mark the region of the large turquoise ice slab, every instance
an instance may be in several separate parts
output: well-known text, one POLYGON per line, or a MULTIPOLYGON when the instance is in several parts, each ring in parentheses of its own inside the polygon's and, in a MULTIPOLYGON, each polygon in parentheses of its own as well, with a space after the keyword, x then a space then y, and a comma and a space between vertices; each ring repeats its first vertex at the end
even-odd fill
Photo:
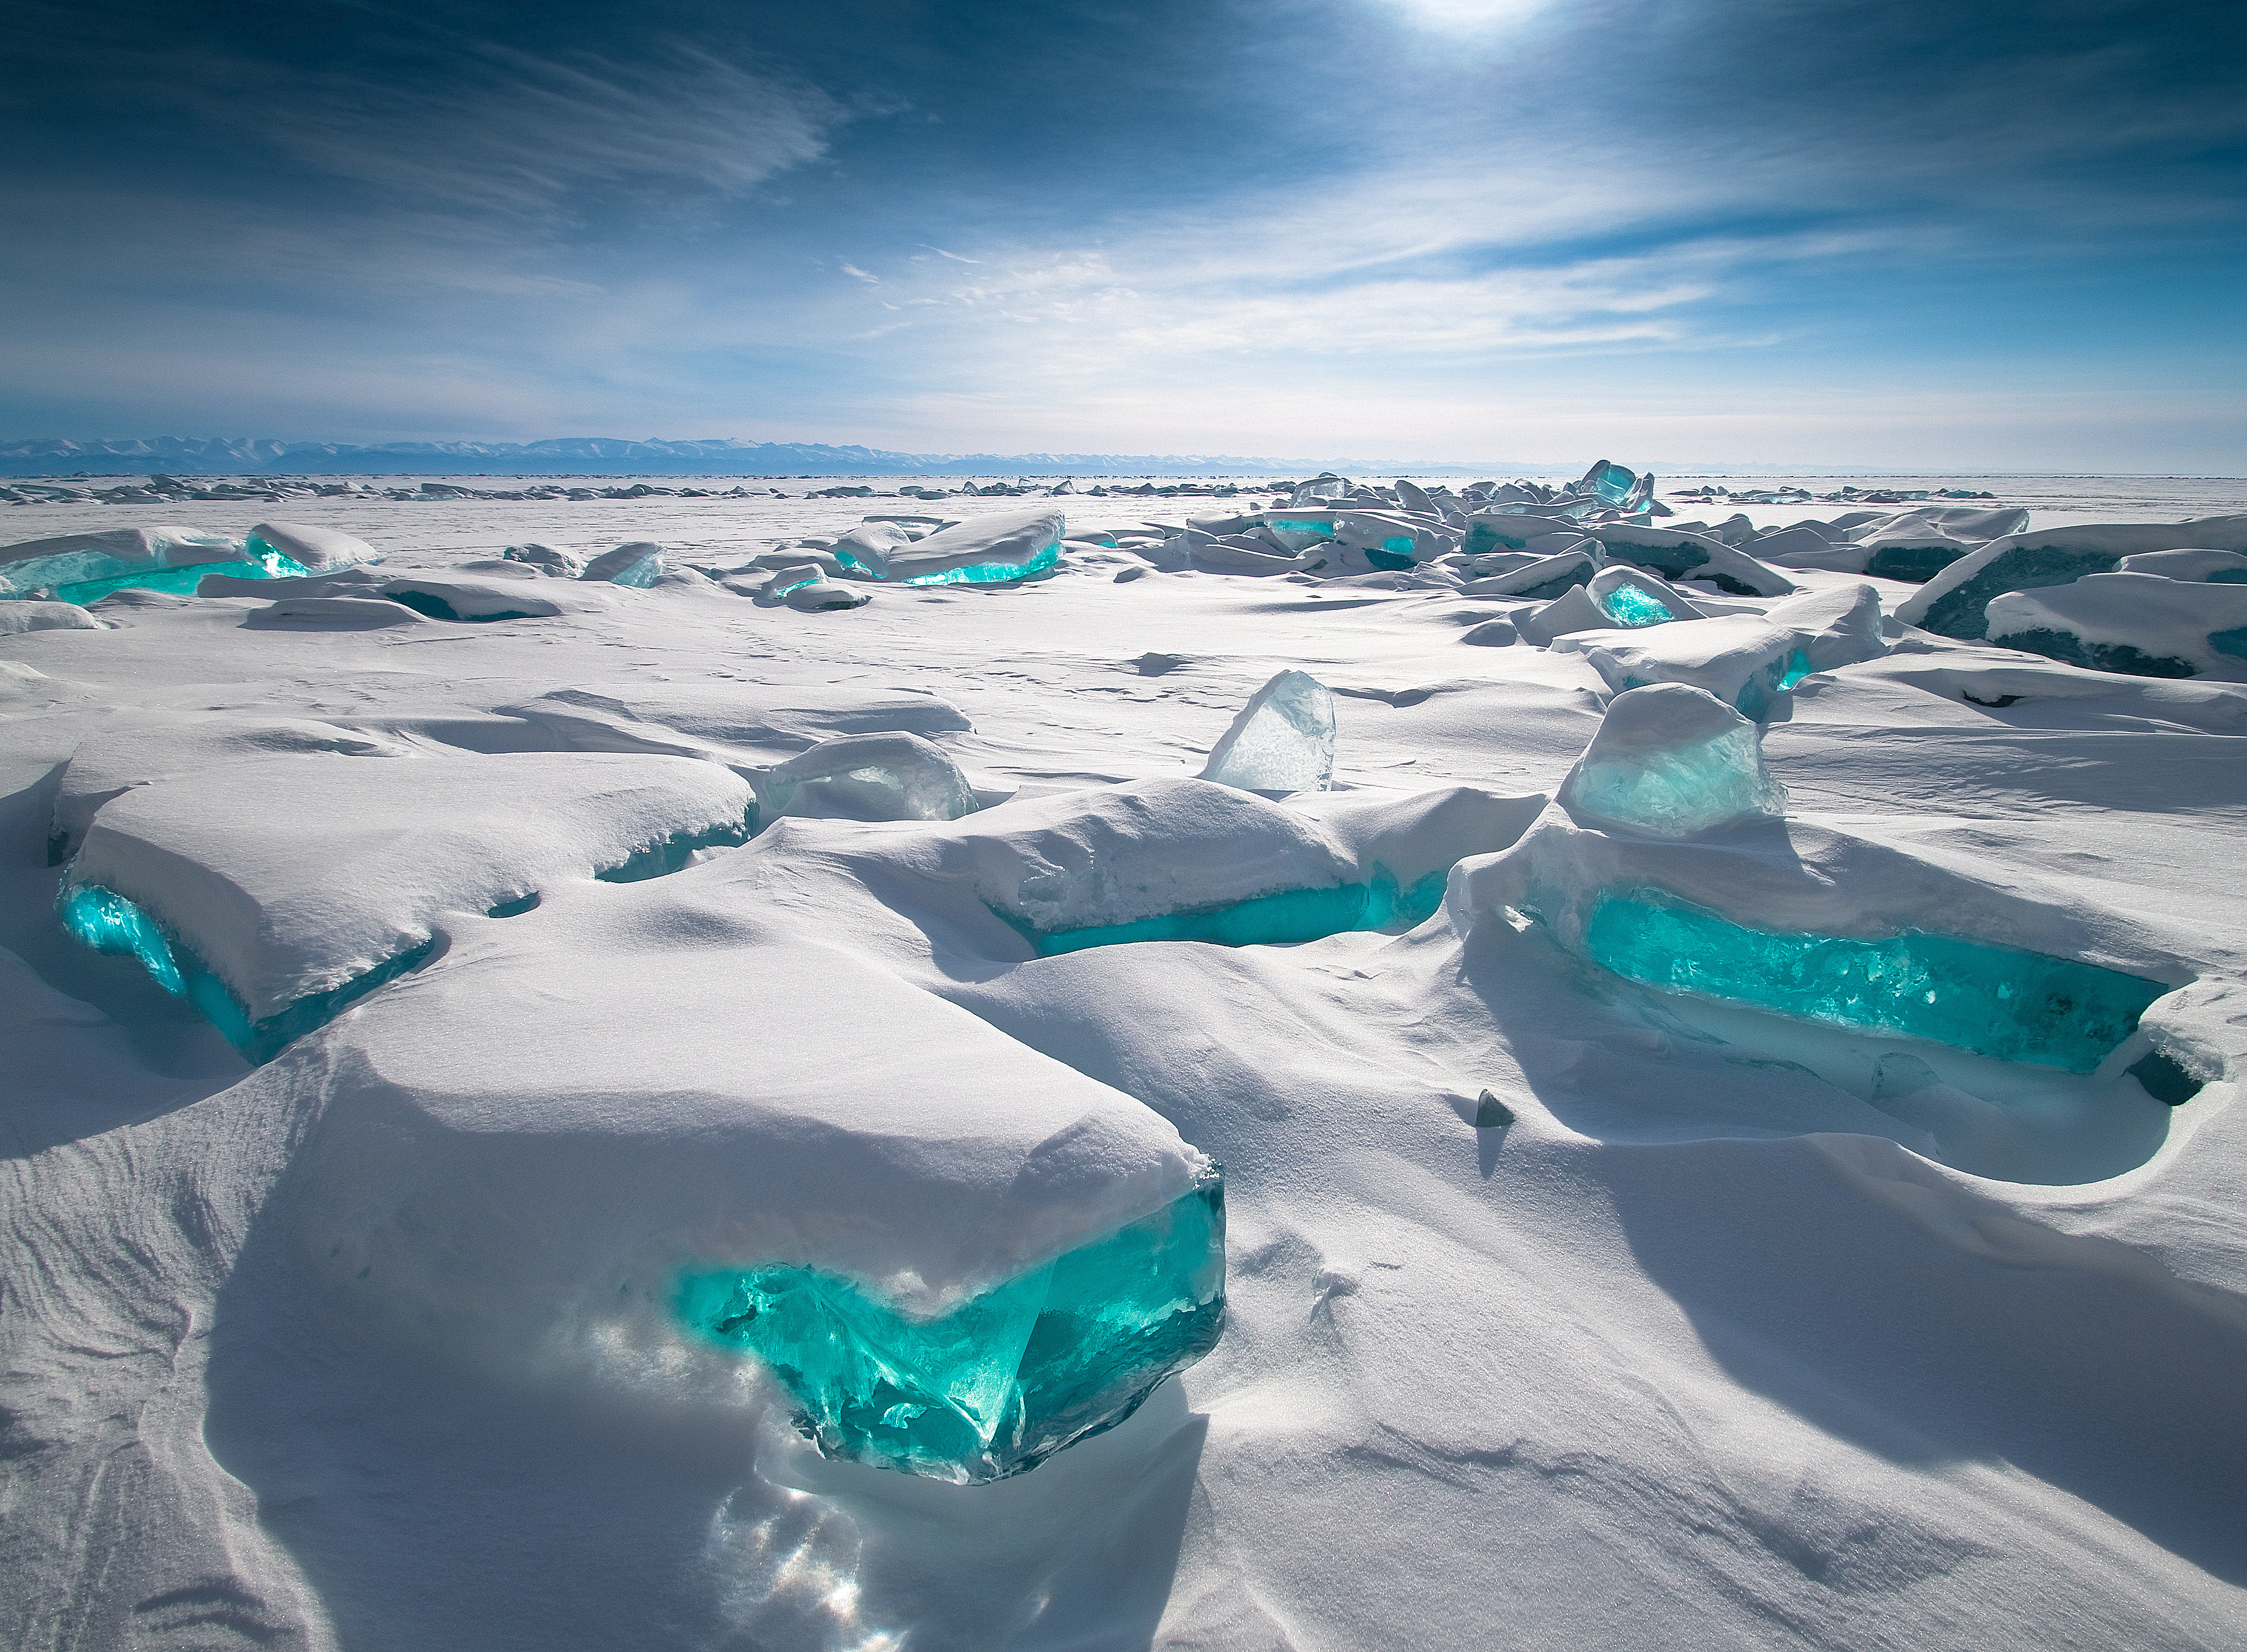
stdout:
POLYGON ((2089 1073, 2136 1029, 2141 1013, 2169 988, 2159 983, 2089 964, 1949 936, 1909 932, 1882 940, 1754 931, 1651 887, 1602 891, 1584 931, 1584 945, 1593 960, 1619 974, 1659 988, 1745 1003, 1805 1019, 1943 1043, 2005 1060, 2089 1073))
POLYGON ((1345 932, 1416 925, 1431 916, 1443 899, 1449 867, 1438 869, 1404 889, 1386 870, 1376 866, 1368 881, 1282 891, 1221 905, 1161 914, 1116 923, 1043 932, 1015 923, 1042 957, 1098 946, 1145 941, 1196 941, 1227 945, 1294 945, 1345 932))
POLYGON ((935 1320, 912 1321, 843 1278, 793 1265, 692 1273, 680 1280, 676 1311, 693 1332, 761 1359, 796 1402, 798 1426, 828 1454, 953 1482, 987 1481, 1025 1471, 1073 1443, 1124 1422, 1163 1380, 1199 1361, 1218 1341, 1225 1315, 1222 1177, 1212 1167, 1192 1190, 1148 1217, 1006 1281, 935 1320))

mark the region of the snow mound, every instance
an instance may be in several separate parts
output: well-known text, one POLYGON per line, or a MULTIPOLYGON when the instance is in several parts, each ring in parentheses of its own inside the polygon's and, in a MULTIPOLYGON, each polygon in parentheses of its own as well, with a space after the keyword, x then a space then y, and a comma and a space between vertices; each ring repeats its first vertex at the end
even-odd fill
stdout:
POLYGON ((0 604, 0 634, 56 629, 104 630, 101 621, 77 604, 61 602, 22 600, 0 604))
POLYGON ((2173 524, 2148 523, 2100 524, 2025 531, 2001 537, 1943 569, 1896 610, 1898 620, 1943 636, 1974 641, 1984 637, 1985 611, 1990 600, 2010 592, 2068 584, 2086 575, 2113 572, 2124 556, 2187 548, 2247 551, 2247 515, 2194 520, 2173 524))
POLYGON ((2247 589, 2235 584, 2187 582, 2149 571, 2091 574, 2069 584, 2007 593, 1986 604, 1987 630, 1991 641, 2094 670, 2152 677, 2247 680, 2247 589))
POLYGON ((529 701, 500 707, 499 713, 528 724, 524 748, 700 756, 748 769, 763 769, 837 735, 898 733, 926 737, 972 731, 972 723, 958 707, 925 690, 834 685, 814 687, 740 682, 718 685, 593 684, 553 690, 529 701))
MULTIPOLYGON (((222 1028, 257 1059, 318 1023, 370 975, 432 946, 446 914, 477 913, 570 879, 635 877, 680 862, 692 847, 746 840, 751 800, 748 783, 720 766, 673 758, 534 754, 376 763, 300 757, 234 763, 133 788, 99 808, 66 876, 65 912, 99 894, 132 903, 166 936, 181 973, 205 968, 239 1008, 240 1023, 222 1028)), ((81 938, 98 939, 90 917, 81 938)))
POLYGON ((940 529, 919 539, 878 545, 871 534, 856 542, 847 565, 861 566, 879 579, 901 584, 1003 583, 1034 576, 1056 564, 1066 530, 1065 515, 1058 509, 1035 508, 990 513, 940 529))
POLYGON ((1608 560, 1629 562, 1648 568, 1672 580, 1690 579, 1714 584, 1720 590, 1738 595, 1768 597, 1791 595, 1798 584, 1777 570, 1713 537, 1690 532, 1624 524, 1590 522, 1581 530, 1599 541, 1608 560))
POLYGON ((297 1200, 302 1254, 331 1311, 365 1333, 442 1342, 447 1351, 525 1370, 562 1355, 598 1361, 612 1348, 620 1369, 700 1345, 673 1316, 682 1273, 777 1266, 818 1269, 922 1319, 956 1308, 989 1287, 1162 1209, 1198 1185, 1207 1164, 1164 1120, 1128 1096, 1061 1065, 843 948, 823 945, 762 911, 754 892, 728 879, 689 877, 612 903, 570 902, 463 936, 441 964, 371 1002, 297 1063, 329 1096, 297 1200), (840 1007, 883 1038, 823 1035, 840 1007))
POLYGON ((763 816, 798 816, 878 821, 900 820, 939 821, 958 819, 977 808, 973 788, 960 768, 942 748, 912 733, 846 735, 828 740, 753 777, 763 816))
POLYGON ((90 734, 77 746, 60 778, 51 812, 49 846, 50 864, 59 864, 78 850, 98 810, 132 788, 201 774, 218 766, 284 755, 306 755, 398 758, 414 756, 412 747, 390 739, 311 720, 186 714, 141 710, 122 727, 90 734))
POLYGON ((335 572, 380 560, 379 553, 364 540, 337 529, 317 525, 263 522, 250 529, 244 548, 246 556, 253 560, 270 554, 283 557, 314 574, 335 572))

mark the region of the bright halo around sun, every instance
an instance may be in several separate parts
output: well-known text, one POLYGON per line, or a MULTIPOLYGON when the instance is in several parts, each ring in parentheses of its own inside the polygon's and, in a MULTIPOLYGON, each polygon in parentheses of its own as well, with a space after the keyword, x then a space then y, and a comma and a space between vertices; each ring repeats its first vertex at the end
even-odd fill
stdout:
POLYGON ((1404 20, 1428 30, 1458 35, 1484 34, 1526 21, 1547 9, 1549 0, 1376 0, 1380 9, 1401 16, 1404 20))

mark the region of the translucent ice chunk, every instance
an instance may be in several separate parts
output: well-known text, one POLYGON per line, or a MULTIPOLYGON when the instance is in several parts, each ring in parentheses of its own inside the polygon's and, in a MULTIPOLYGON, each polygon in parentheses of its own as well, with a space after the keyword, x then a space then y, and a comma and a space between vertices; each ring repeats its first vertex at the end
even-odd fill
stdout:
POLYGON ((1581 488, 1597 497, 1602 504, 1622 508, 1630 502, 1638 481, 1635 472, 1602 459, 1593 465, 1581 480, 1581 488))
POLYGON ((1331 786, 1335 751, 1335 715, 1332 694, 1322 684, 1301 671, 1287 670, 1276 674, 1252 697, 1212 752, 1199 778, 1248 790, 1270 792, 1325 791, 1331 786))
POLYGON ((792 815, 871 820, 954 820, 975 810, 974 789, 944 748, 907 732, 842 736, 824 741, 767 771, 754 782, 765 810, 772 816, 792 815))
POLYGON ((691 1273, 681 1280, 675 1309, 693 1333, 760 1358, 796 1403, 798 1427, 828 1454, 955 1483, 982 1482, 1026 1471, 1071 1444, 1124 1422, 1164 1378, 1195 1363, 1216 1344, 1225 1320, 1223 1180, 1212 1167, 1194 1189, 1150 1216, 995 1287, 936 1320, 910 1321, 848 1280, 789 1265, 691 1273))
POLYGON ((663 547, 655 542, 629 542, 592 558, 578 577, 580 580, 644 589, 652 586, 666 571, 663 547))
POLYGON ((1766 768, 1755 724, 1703 689, 1679 684, 1656 684, 1621 693, 1610 703, 1599 731, 1561 787, 1558 799, 1578 820, 1666 837, 1683 837, 1732 822, 1783 815, 1787 795, 1766 768))
POLYGON ((2159 983, 2089 964, 1947 936, 1910 931, 1882 940, 1752 930, 1656 889, 1641 887, 1603 892, 1585 929, 1585 947, 1595 961, 1621 975, 1663 989, 1747 1003, 1806 1019, 1943 1043, 2002 1059, 2088 1073, 2135 1030, 2143 1011, 2169 989, 2159 983))
POLYGON ((1604 594, 1598 601, 1601 607, 1621 625, 1635 627, 1669 622, 1677 618, 1669 608, 1642 589, 1634 585, 1622 585, 1604 594))

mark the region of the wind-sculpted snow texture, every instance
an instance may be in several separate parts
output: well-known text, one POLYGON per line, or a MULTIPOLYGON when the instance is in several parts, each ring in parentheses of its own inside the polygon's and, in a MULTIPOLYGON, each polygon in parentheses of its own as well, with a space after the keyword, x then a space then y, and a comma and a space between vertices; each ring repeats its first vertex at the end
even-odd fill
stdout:
POLYGON ((321 499, 10 504, 0 599, 0 1081, 4 1638, 27 1647, 890 1648, 2234 1647, 2247 1620, 2247 1295, 2246 933, 2247 519, 2037 521, 1981 492, 1676 491, 1605 460, 1574 480, 949 490, 390 489, 321 499))

